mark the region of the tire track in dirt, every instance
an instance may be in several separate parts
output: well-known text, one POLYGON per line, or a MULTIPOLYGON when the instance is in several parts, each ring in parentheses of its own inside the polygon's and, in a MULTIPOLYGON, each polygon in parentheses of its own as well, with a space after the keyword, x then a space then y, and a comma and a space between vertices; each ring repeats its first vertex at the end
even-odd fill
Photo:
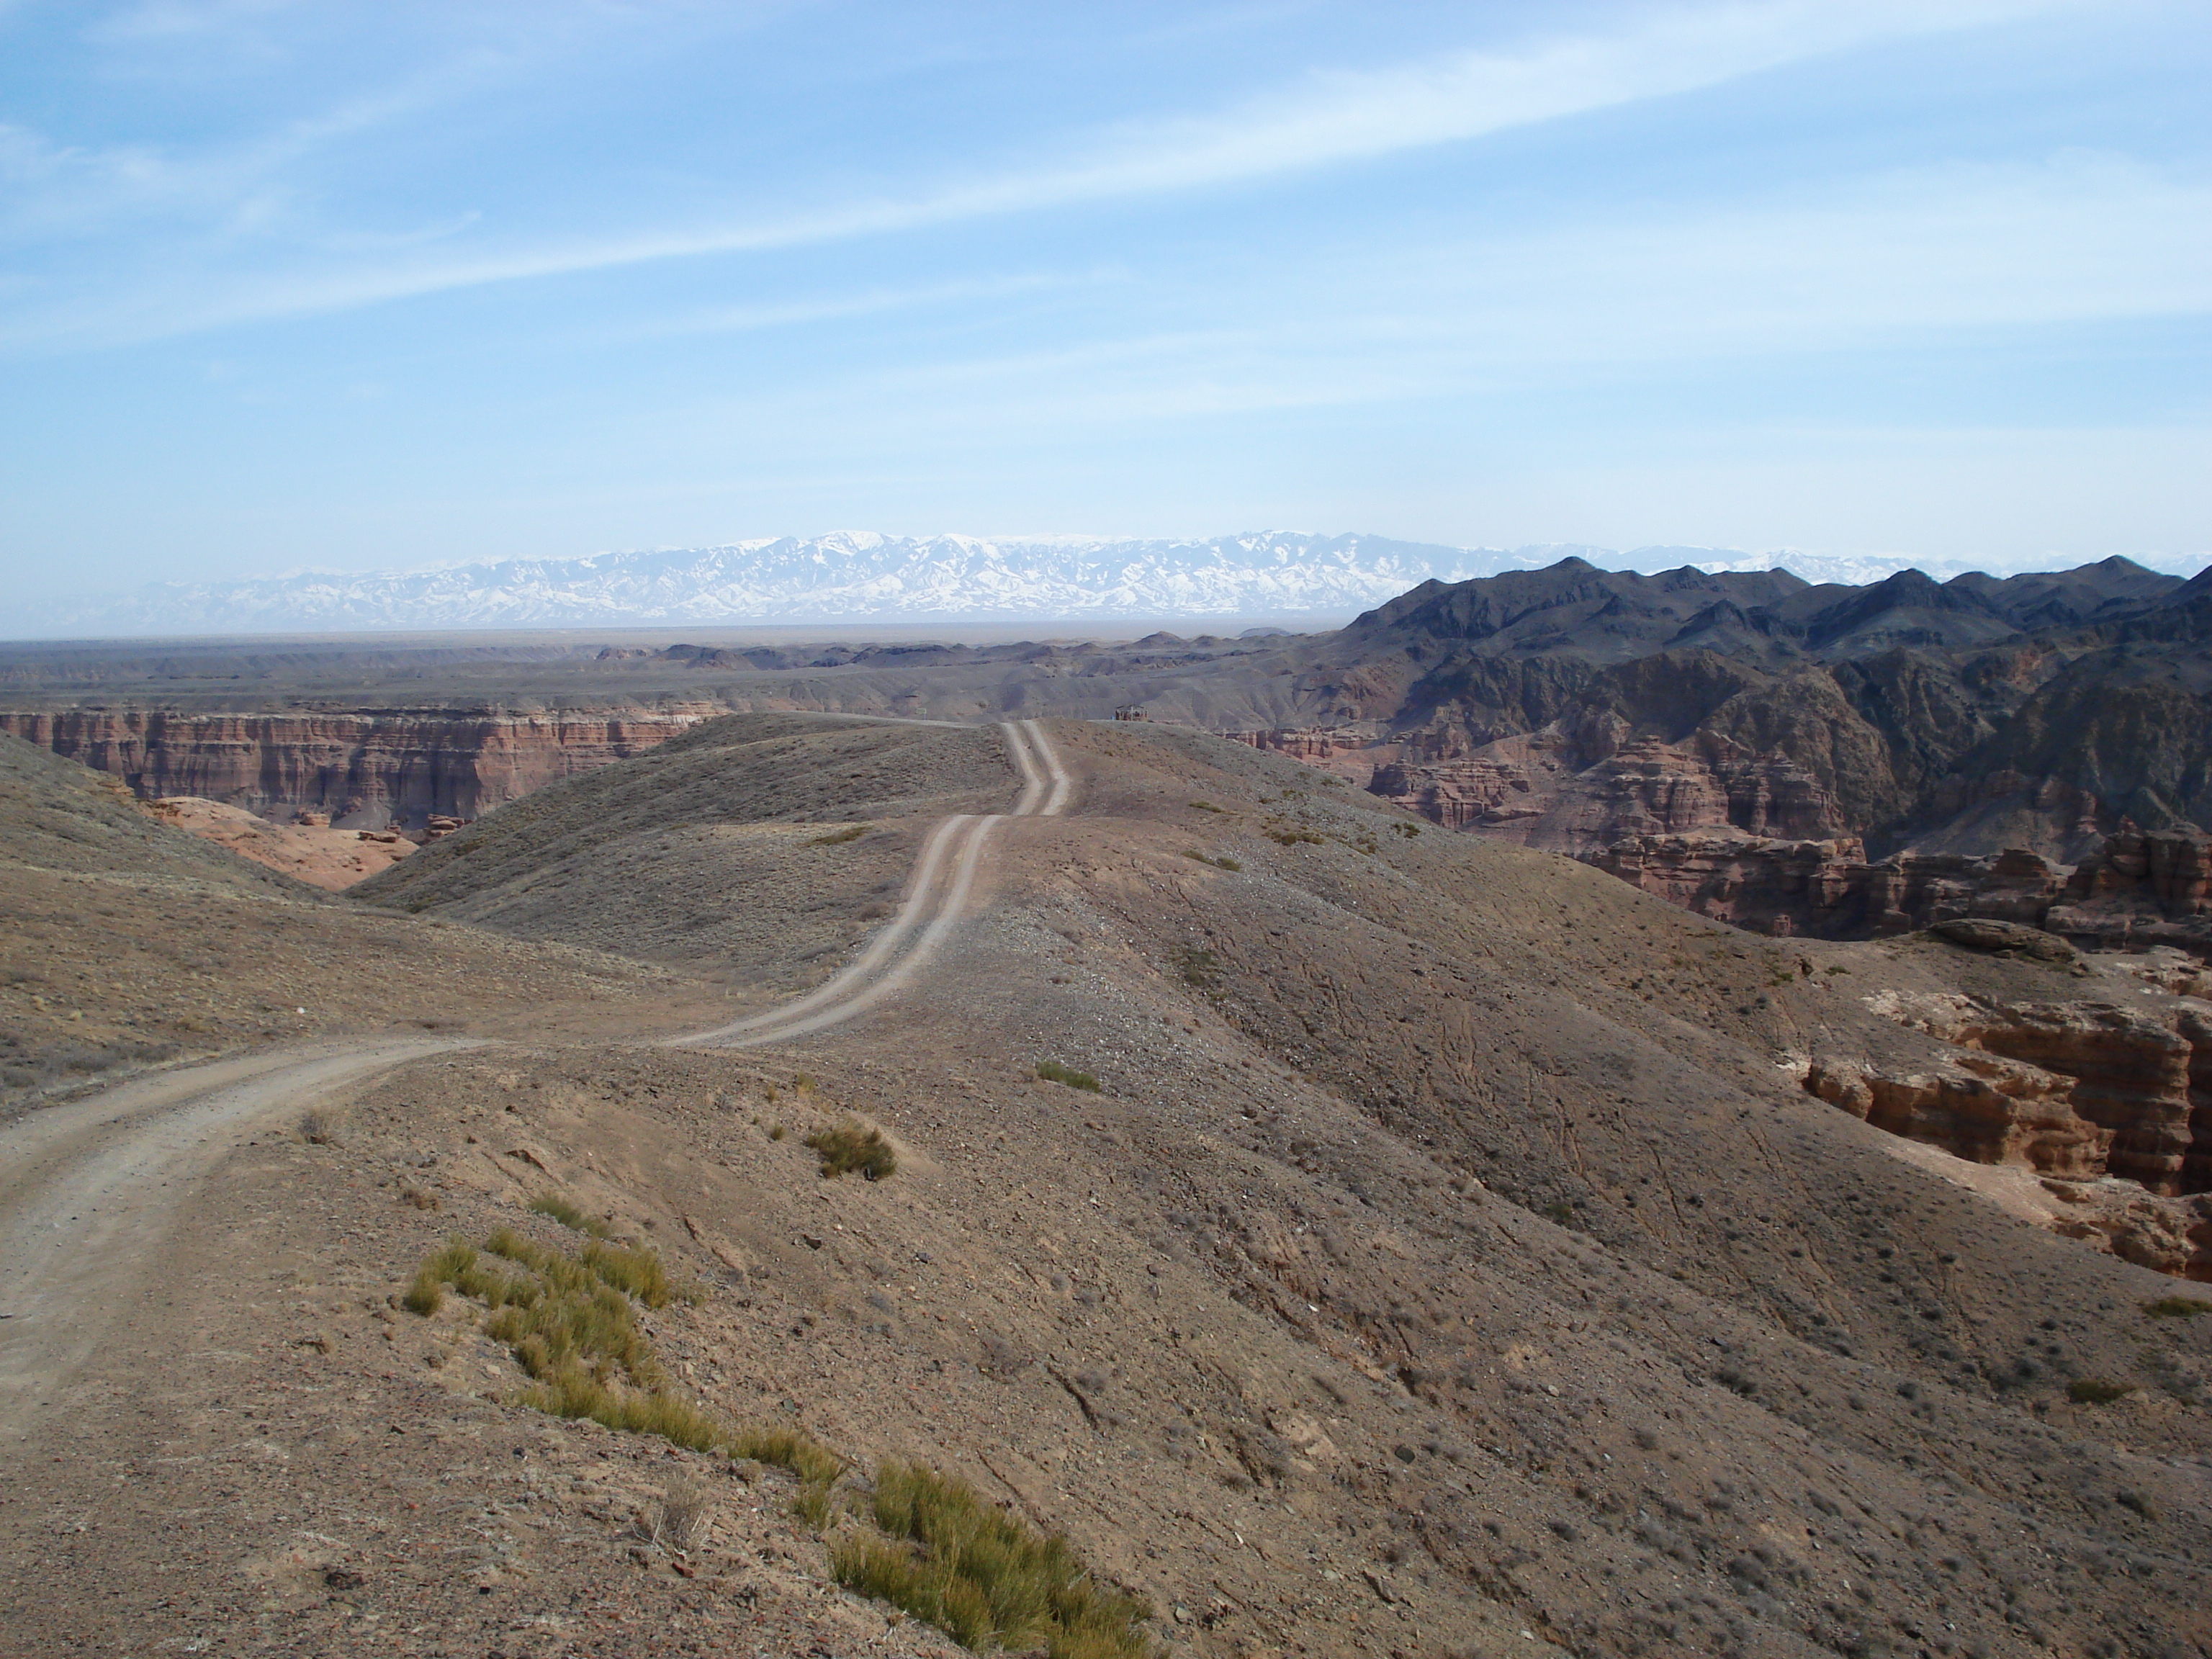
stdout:
POLYGON ((277 1115, 293 1117, 329 1095, 384 1070, 431 1055, 483 1045, 471 1038, 388 1038, 364 1042, 320 1045, 210 1063, 137 1079, 81 1101, 29 1114, 0 1130, 0 1440, 14 1440, 34 1427, 40 1407, 96 1346, 134 1282, 154 1265, 176 1208, 247 1128, 277 1115))
MULTIPOLYGON (((177 1209, 248 1128, 306 1109, 382 1071, 442 1053, 495 1045, 491 1039, 391 1037, 226 1059, 138 1079, 69 1104, 43 1109, 0 1128, 0 1441, 17 1440, 35 1430, 40 1409, 96 1348, 140 1279, 152 1269, 177 1209)), ((848 1019, 908 984, 931 960, 963 916, 997 827, 1011 817, 1056 816, 1066 808, 1073 781, 1036 720, 1001 726, 1024 787, 1009 813, 952 815, 931 828, 901 911, 855 961, 817 990, 786 1006, 664 1045, 742 1047, 804 1035, 848 1019)))
POLYGON ((708 1030, 663 1040, 662 1047, 751 1047, 816 1032, 850 1019, 907 984, 932 959, 963 913, 996 828, 1011 817, 1059 816, 1069 804, 1073 781, 1038 720, 1027 720, 1000 724, 1006 746, 1024 781, 1011 811, 1004 814, 954 815, 933 826, 922 848, 908 893, 896 915, 861 955, 816 990, 790 1004, 708 1030))

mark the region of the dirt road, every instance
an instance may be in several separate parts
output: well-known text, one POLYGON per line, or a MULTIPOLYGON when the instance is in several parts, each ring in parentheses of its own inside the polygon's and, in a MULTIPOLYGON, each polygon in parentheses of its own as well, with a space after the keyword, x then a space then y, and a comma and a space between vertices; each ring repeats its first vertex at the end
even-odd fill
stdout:
POLYGON ((1059 816, 1072 795, 1073 780, 1038 720, 1002 723, 1006 746, 1024 777, 1024 787, 1009 813, 951 816, 935 825, 926 841, 899 911, 860 956, 816 990, 789 1004, 712 1030, 665 1040, 668 1047, 751 1047, 816 1032, 852 1018, 909 982, 935 953, 964 911, 978 872, 997 827, 1009 817, 1059 816))
MULTIPOLYGON (((255 1130, 281 1120, 289 1133, 309 1106, 382 1070, 485 1040, 395 1037, 285 1049, 162 1073, 26 1117, 0 1131, 0 1439, 33 1432, 40 1406, 92 1351, 129 1291, 157 1255, 179 1201, 222 1156, 255 1130)), ((1065 810, 1073 784, 1049 739, 1035 720, 1002 726, 1024 787, 1010 813, 951 816, 931 830, 899 913, 856 960, 814 993, 772 1012, 668 1042, 670 1046, 745 1047, 803 1035, 848 1020, 913 981, 963 915, 994 830, 1007 817, 1054 816, 1065 810)))
POLYGON ((39 1407, 93 1348, 128 1291, 157 1255, 175 1206, 196 1181, 251 1132, 282 1119, 289 1133, 306 1109, 345 1086, 407 1061, 478 1044, 474 1038, 392 1038, 274 1051, 142 1079, 70 1105, 33 1114, 0 1130, 0 1438, 16 1438, 33 1428, 39 1407))

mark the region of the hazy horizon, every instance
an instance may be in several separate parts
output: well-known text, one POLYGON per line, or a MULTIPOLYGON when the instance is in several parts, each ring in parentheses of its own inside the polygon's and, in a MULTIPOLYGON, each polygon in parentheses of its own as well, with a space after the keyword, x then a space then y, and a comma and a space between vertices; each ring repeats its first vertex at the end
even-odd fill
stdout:
MULTIPOLYGON (((315 571, 206 583, 160 583, 80 601, 21 601, 3 625, 19 640, 261 637, 417 633, 821 630, 1001 635, 1007 629, 1070 629, 1088 637, 1127 637, 1158 628, 1231 634, 1254 624, 1329 629, 1428 580, 1451 582, 1547 568, 1571 557, 1607 570, 1650 574, 1690 568, 1712 574, 1786 570, 1808 584, 1868 585, 1911 568, 1943 582, 1975 572, 2008 577, 2055 568, 2027 561, 2020 569, 1960 562, 1672 546, 1616 550, 1576 544, 1473 550, 1372 538, 1272 532, 1189 541, 1097 542, 1066 537, 1029 544, 949 535, 916 540, 851 532, 820 538, 357 573, 315 571)), ((2177 580, 2195 576, 2207 561, 2164 557, 2145 566, 2177 580)))

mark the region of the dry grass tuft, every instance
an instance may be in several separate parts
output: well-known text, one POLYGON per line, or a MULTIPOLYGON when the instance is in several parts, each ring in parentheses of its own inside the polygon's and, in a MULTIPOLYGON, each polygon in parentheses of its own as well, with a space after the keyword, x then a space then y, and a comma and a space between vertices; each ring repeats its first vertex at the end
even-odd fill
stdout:
POLYGON ((824 847, 845 844, 857 840, 866 834, 872 826, 866 823, 850 824, 843 829, 812 838, 808 845, 824 847))
POLYGON ((705 1540, 712 1514, 711 1500, 705 1489, 684 1479, 672 1480, 662 1498, 648 1509, 640 1529, 647 1540, 675 1553, 689 1555, 705 1540))
POLYGON ((527 1206, 531 1212, 546 1216, 574 1231, 587 1233, 602 1240, 609 1236, 609 1229, 605 1223, 589 1215, 572 1202, 551 1191, 533 1197, 527 1206))
POLYGON ((985 1501, 966 1481, 941 1475, 924 1465, 892 1461, 878 1469, 870 1515, 880 1533, 849 1532, 831 1547, 832 1571, 841 1584, 889 1602, 942 1629, 969 1649, 1041 1647, 1054 1659, 1138 1659, 1151 1650, 1139 1626, 1150 1611, 1139 1600, 1100 1589, 1062 1535, 1046 1536, 985 1501))
POLYGON ((2178 1295, 2168 1295, 2144 1304, 2144 1311, 2153 1317, 2188 1318, 2212 1313, 2212 1301, 2178 1295))
POLYGON ((782 1468, 806 1484, 827 1486, 844 1472, 845 1462, 804 1431, 790 1428, 752 1429, 738 1431, 728 1447, 730 1455, 782 1468))
POLYGON ((1097 1092, 1101 1088, 1098 1080, 1091 1074, 1051 1060, 1039 1062, 1036 1069, 1036 1075, 1042 1079, 1055 1082, 1073 1088, 1097 1092))
POLYGON ((592 1239, 574 1254, 535 1243, 505 1227, 489 1235, 481 1251, 463 1239, 453 1239, 422 1263, 403 1301, 406 1309, 426 1316, 437 1311, 448 1288, 488 1309, 485 1334, 507 1344, 531 1381, 515 1403, 556 1416, 593 1421, 611 1429, 657 1436, 679 1446, 775 1464, 824 1487, 844 1469, 842 1459, 795 1430, 742 1430, 671 1389, 637 1318, 636 1305, 660 1308, 684 1292, 672 1283, 656 1255, 592 1239))
POLYGON ((804 1144, 818 1152, 823 1177, 836 1177, 856 1171, 870 1181, 884 1180, 896 1170, 896 1161, 892 1147, 878 1130, 864 1126, 856 1120, 848 1119, 836 1126, 805 1136, 804 1144))

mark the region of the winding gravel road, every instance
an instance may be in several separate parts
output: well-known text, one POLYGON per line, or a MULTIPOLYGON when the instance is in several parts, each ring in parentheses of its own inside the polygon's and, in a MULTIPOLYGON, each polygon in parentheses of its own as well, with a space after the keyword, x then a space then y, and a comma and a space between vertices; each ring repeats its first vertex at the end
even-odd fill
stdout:
MULTIPOLYGON (((456 1049, 490 1045, 491 1039, 390 1037, 286 1048, 142 1077, 70 1103, 40 1109, 0 1127, 0 1443, 34 1433, 40 1407, 92 1352, 156 1255, 179 1203, 249 1130, 276 1119, 292 1123, 313 1103, 394 1066, 456 1049)), ((897 915, 852 963, 817 990, 775 1010, 667 1042, 667 1046, 746 1047, 803 1035, 850 1019, 906 984, 930 961, 962 915, 995 829, 1009 817, 1058 816, 1067 805, 1073 782, 1036 720, 1001 725, 1024 787, 1008 814, 953 815, 932 828, 897 915)))
POLYGON ((1006 745, 1024 781, 1023 791, 1007 814, 952 815, 934 826, 926 841, 899 911, 862 954, 812 992, 787 1005, 708 1030, 664 1040, 663 1046, 740 1048, 786 1040, 834 1026, 862 1012, 905 985, 935 954, 962 915, 994 832, 1009 817, 1058 816, 1066 809, 1073 781, 1038 721, 1002 722, 1006 745))
POLYGON ((0 1129, 0 1439, 14 1439, 28 1430, 51 1390, 90 1354, 124 1301, 124 1293, 156 1254, 175 1206, 197 1182, 255 1126, 281 1117, 289 1124, 314 1103, 399 1064, 483 1043, 481 1039, 391 1038, 273 1050, 142 1078, 74 1103, 30 1113, 0 1129))

